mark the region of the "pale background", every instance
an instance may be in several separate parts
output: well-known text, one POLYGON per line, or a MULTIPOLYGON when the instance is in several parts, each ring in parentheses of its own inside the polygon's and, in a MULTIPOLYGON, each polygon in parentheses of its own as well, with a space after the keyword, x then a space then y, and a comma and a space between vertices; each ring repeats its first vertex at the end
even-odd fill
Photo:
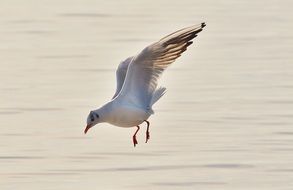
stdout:
POLYGON ((293 31, 293 0, 183 0, 177 1, 163 0, 149 1, 49 0, 0 0, 0 181, 0 190, 24 190, 137 189, 174 189, 276 190, 293 190, 293 185, 293 31), (196 38, 195 42, 181 58, 167 70, 161 83, 168 88, 168 92, 155 106, 156 115, 151 117, 151 139, 148 145, 144 143, 144 127, 138 137, 139 143, 137 147, 133 148, 131 137, 135 129, 125 129, 102 124, 94 128, 85 136, 83 132, 87 115, 91 109, 97 108, 112 97, 115 89, 115 69, 120 61, 137 53, 147 45, 174 31, 204 21, 208 24, 205 30, 196 38))

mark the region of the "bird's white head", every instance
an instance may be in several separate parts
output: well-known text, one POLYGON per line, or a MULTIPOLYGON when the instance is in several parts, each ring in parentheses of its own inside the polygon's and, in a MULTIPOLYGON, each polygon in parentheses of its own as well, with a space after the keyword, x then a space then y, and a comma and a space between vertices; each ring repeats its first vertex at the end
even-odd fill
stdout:
POLYGON ((100 116, 98 110, 94 110, 96 111, 91 111, 88 116, 87 119, 87 125, 84 131, 85 135, 87 132, 87 131, 95 125, 99 123, 100 119, 100 116))

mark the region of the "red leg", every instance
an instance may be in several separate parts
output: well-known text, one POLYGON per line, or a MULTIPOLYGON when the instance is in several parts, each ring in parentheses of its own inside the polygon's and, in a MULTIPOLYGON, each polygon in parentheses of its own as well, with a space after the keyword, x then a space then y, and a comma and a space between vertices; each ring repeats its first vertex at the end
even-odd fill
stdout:
POLYGON ((137 126, 136 125, 137 129, 133 136, 133 143, 135 148, 136 144, 138 144, 136 137, 137 132, 141 129, 139 128, 141 127, 137 126))
POLYGON ((145 143, 147 143, 150 138, 149 128, 150 124, 150 122, 146 120, 144 120, 147 124, 146 136, 146 140, 145 143))

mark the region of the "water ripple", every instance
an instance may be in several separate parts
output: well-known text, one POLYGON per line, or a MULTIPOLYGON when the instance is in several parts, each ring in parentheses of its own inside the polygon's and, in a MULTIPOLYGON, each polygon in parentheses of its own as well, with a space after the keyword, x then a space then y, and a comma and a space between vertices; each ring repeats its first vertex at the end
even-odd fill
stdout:
MULTIPOLYGON (((24 111, 38 112, 41 111, 59 111, 63 110, 62 108, 52 107, 5 107, 7 108, 4 107, 0 108, 0 110, 5 110, 5 112, 11 112, 12 109, 12 112, 17 112, 17 113, 19 112, 20 113, 24 111)), ((1 115, 1 111, 0 113, 1 115)))
POLYGON ((180 187, 191 186, 206 185, 224 185, 228 183, 222 182, 158 182, 156 183, 152 183, 152 185, 161 186, 176 186, 180 187))
POLYGON ((126 172, 145 171, 156 171, 175 170, 186 169, 201 168, 205 168, 232 169, 241 169, 254 168, 254 166, 253 165, 243 164, 210 164, 206 165, 163 165, 151 166, 131 167, 127 167, 107 168, 101 168, 87 169, 83 169, 63 170, 58 170, 56 171, 75 172, 126 172))
POLYGON ((242 168, 254 168, 254 166, 253 165, 245 164, 207 164, 209 165, 204 165, 204 167, 211 168, 223 168, 227 169, 242 168))
POLYGON ((112 15, 101 13, 60 13, 62 14, 58 14, 58 16, 65 17, 79 17, 83 18, 81 17, 88 18, 102 18, 109 17, 112 15))
POLYGON ((44 159, 44 157, 36 156, 0 156, 0 160, 16 160, 31 159, 44 159))
POLYGON ((23 113, 19 111, 0 111, 0 115, 11 115, 23 113))
POLYGON ((79 54, 81 55, 49 55, 37 56, 38 59, 69 59, 84 58, 88 58, 91 56, 87 55, 79 54))
POLYGON ((86 153, 84 154, 91 155, 96 155, 96 154, 108 156, 144 156, 142 157, 149 156, 165 156, 169 154, 167 153, 131 153, 131 154, 128 152, 101 152, 97 153, 86 153))

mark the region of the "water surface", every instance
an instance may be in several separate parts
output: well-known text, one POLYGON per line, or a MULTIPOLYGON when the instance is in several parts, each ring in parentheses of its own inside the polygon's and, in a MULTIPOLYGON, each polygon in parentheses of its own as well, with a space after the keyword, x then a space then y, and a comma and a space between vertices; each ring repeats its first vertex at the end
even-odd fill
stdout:
POLYGON ((105 189, 228 189, 288 190, 293 188, 293 73, 292 56, 293 42, 292 1, 287 0, 281 1, 274 0, 238 1, 227 0, 215 1, 196 1, 186 0, 173 2, 161 0, 155 2, 145 1, 120 1, 79 0, 27 1, 14 0, 0 2, 0 82, 0 120, 1 124, 0 141, 0 189, 46 189, 50 190, 63 189, 79 190, 84 188, 105 189), (83 134, 86 117, 89 111, 99 106, 112 97, 115 89, 115 69, 120 61, 137 53, 147 45, 180 28, 203 22, 207 23, 205 30, 196 38, 195 43, 163 76, 162 84, 168 88, 168 92, 155 107, 156 115, 151 117, 151 139, 148 145, 144 143, 144 129, 138 135, 139 145, 134 149, 130 138, 135 129, 123 129, 104 124, 99 125, 90 131, 88 135, 83 134))

